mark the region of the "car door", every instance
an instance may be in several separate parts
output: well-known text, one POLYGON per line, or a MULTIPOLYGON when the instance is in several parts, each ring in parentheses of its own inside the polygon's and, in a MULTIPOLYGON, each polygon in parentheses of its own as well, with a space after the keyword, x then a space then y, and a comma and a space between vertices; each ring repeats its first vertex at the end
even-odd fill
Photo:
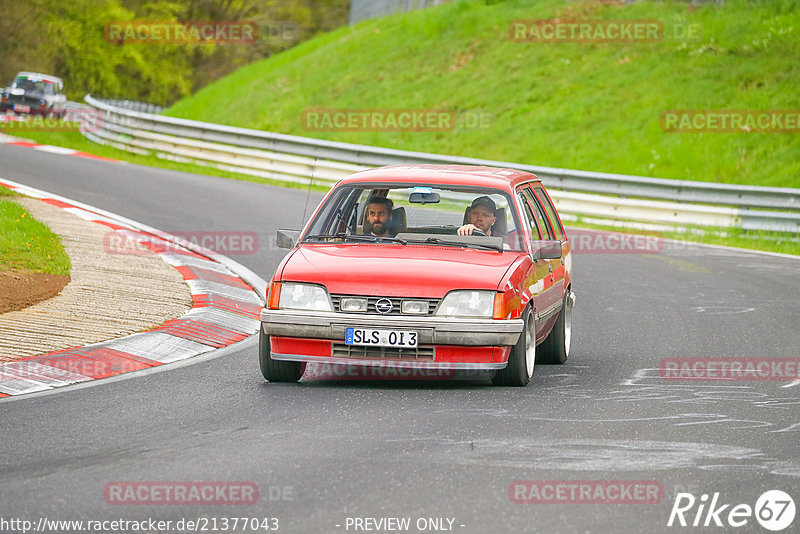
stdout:
MULTIPOLYGON (((562 305, 563 288, 564 280, 563 274, 562 258, 557 259, 543 259, 537 260, 543 275, 539 277, 542 290, 535 304, 534 312, 537 323, 537 338, 543 337, 549 332, 557 317, 562 305)), ((535 252, 541 245, 541 241, 550 241, 557 240, 557 235, 542 205, 528 184, 520 189, 521 194, 528 211, 532 215, 539 234, 539 240, 532 232, 531 253, 535 252)))
POLYGON ((531 260, 531 267, 526 279, 524 291, 530 294, 525 296, 533 299, 533 309, 536 322, 537 341, 546 334, 546 330, 551 326, 548 315, 560 299, 553 287, 554 279, 552 272, 552 260, 542 259, 534 261, 532 256, 541 245, 542 240, 550 240, 550 234, 544 223, 544 219, 531 203, 529 199, 530 192, 526 185, 517 189, 517 199, 520 205, 521 217, 529 233, 529 242, 527 246, 531 260))
POLYGON ((562 292, 565 286, 569 286, 571 274, 571 251, 568 237, 550 197, 540 183, 533 183, 531 188, 547 216, 556 239, 562 242, 562 259, 554 261, 554 274, 556 283, 561 284, 562 292))

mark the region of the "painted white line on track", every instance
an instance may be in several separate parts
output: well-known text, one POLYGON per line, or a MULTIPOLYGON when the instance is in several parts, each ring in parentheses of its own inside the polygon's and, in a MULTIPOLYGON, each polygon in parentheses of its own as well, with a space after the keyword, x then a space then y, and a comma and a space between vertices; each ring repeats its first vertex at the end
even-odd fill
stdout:
POLYGON ((163 363, 169 363, 184 359, 213 350, 214 348, 200 343, 160 332, 144 332, 124 338, 103 343, 104 346, 117 350, 143 356, 149 359, 163 363))
POLYGON ((62 147, 47 145, 39 145, 32 148, 35 150, 57 154, 64 155, 70 155, 79 152, 75 150, 62 147))

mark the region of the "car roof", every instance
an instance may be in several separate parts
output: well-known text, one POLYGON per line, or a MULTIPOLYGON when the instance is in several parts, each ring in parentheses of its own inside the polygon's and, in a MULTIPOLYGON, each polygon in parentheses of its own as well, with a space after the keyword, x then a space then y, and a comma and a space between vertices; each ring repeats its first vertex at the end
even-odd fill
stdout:
POLYGON ((377 168, 359 172, 341 180, 340 184, 372 182, 399 182, 427 184, 432 183, 451 185, 466 185, 501 189, 511 191, 520 183, 532 181, 541 181, 535 175, 521 170, 486 166, 446 165, 422 164, 420 165, 396 165, 377 168))
POLYGON ((62 82, 61 78, 49 75, 39 73, 31 72, 18 72, 17 77, 21 76, 25 76, 31 78, 40 78, 46 81, 55 82, 62 82))

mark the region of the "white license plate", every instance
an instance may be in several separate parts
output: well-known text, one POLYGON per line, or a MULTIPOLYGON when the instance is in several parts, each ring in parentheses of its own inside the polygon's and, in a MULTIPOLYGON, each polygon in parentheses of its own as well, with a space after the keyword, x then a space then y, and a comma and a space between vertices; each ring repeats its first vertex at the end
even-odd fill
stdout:
POLYGON ((418 343, 418 333, 414 331, 389 330, 347 327, 346 332, 345 344, 349 345, 372 346, 406 348, 416 348, 418 343))
POLYGON ((29 113, 30 111, 30 106, 26 105, 15 104, 14 107, 14 111, 15 111, 23 113, 29 113))

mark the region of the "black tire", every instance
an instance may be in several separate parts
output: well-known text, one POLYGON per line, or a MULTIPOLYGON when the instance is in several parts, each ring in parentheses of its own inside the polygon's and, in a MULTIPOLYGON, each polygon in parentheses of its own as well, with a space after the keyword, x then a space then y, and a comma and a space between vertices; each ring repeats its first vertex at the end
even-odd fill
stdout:
POLYGON ((571 343, 572 317, 572 305, 573 301, 570 297, 569 291, 565 296, 562 308, 552 330, 546 339, 542 342, 536 355, 537 359, 536 363, 548 365, 559 365, 566 362, 569 355, 571 343))
POLYGON ((260 327, 259 342, 259 361, 262 374, 265 379, 271 382, 297 382, 302 375, 305 369, 305 362, 298 362, 273 360, 271 357, 271 349, 269 340, 269 336, 265 334, 262 327, 260 327))
POLYGON ((493 385, 519 387, 528 385, 535 370, 536 352, 535 323, 533 313, 529 305, 523 314, 524 328, 517 343, 511 350, 507 366, 498 372, 492 380, 493 385))

